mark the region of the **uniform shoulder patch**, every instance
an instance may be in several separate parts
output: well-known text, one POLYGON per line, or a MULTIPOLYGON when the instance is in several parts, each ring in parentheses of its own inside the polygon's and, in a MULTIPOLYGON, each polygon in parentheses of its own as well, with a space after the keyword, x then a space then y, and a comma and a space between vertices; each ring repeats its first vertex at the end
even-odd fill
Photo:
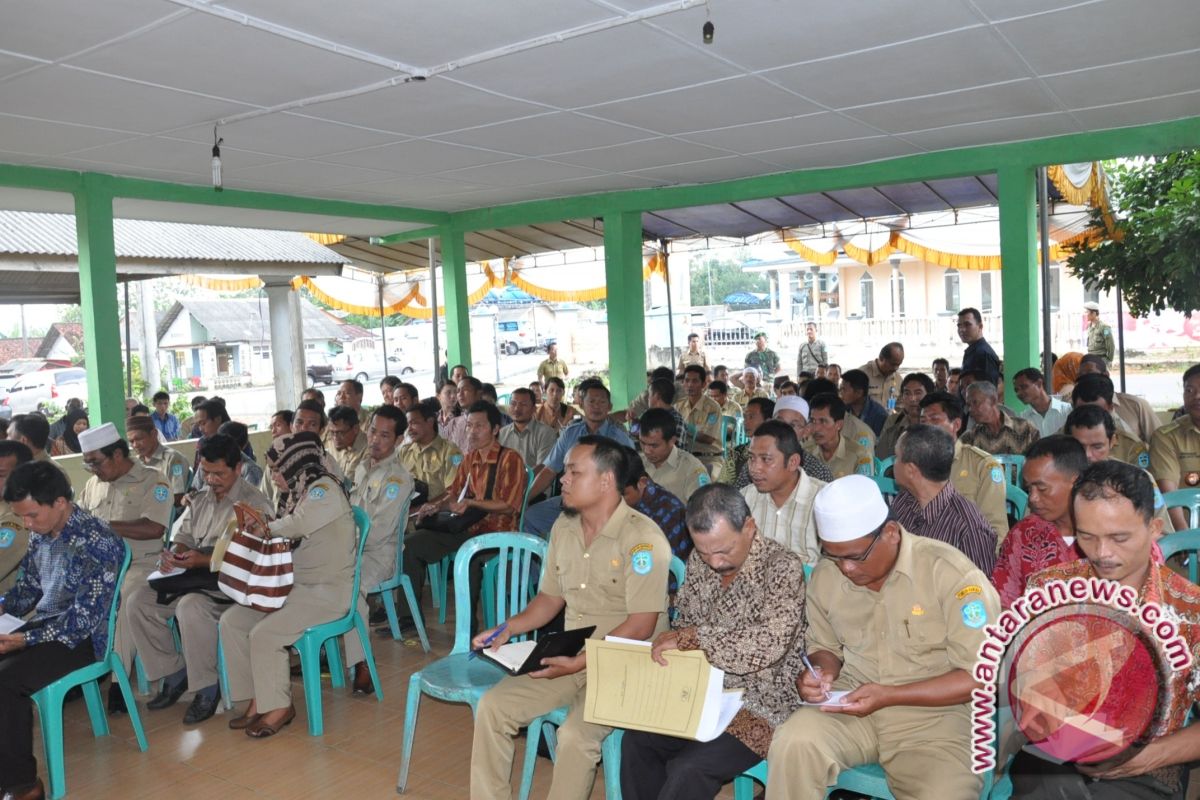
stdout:
POLYGON ((167 501, 170 496, 170 492, 169 487, 165 484, 156 484, 154 491, 154 497, 157 502, 162 503, 167 501))
POLYGON ((711 425, 716 424, 718 416, 716 413, 712 413, 710 412, 707 416, 706 421, 706 425, 711 425))
POLYGON ((177 463, 172 465, 171 470, 171 474, 176 477, 179 477, 183 475, 183 464, 177 463))
POLYGON ((1143 450, 1137 455, 1137 465, 1143 469, 1148 469, 1150 466, 1150 457, 1148 452, 1143 450))
POLYGON ((699 486, 704 486, 708 485, 712 481, 706 469, 699 472, 697 477, 697 481, 699 486))
POLYGON ((385 495, 387 499, 392 500, 396 499, 399 495, 400 491, 400 483, 393 481, 387 484, 385 490, 385 495))
POLYGON ((634 546, 630 551, 631 565, 635 573, 639 575, 647 575, 653 570, 653 546, 647 543, 643 543, 634 546))
POLYGON ((0 527, 0 548, 9 548, 15 540, 16 535, 15 530, 6 526, 4 527, 0 527))
POLYGON ((987 613, 986 608, 981 600, 973 600, 961 607, 961 614, 964 625, 975 630, 983 627, 987 621, 987 613))
POLYGON ((1154 488, 1154 508, 1156 512, 1161 511, 1165 506, 1165 499, 1156 485, 1154 488))
POLYGON ((323 487, 315 486, 308 491, 308 498, 316 500, 322 499, 326 495, 326 491, 323 487))
POLYGON ((464 459, 463 455, 460 453, 451 455, 450 462, 454 467, 460 466, 464 459))
POLYGON ((993 483, 999 484, 1004 482, 1004 471, 1002 467, 997 465, 991 467, 990 472, 990 477, 993 483))
POLYGON ((956 599, 961 600, 973 594, 982 594, 982 588, 977 585, 967 585, 955 594, 956 599))
POLYGON ((864 448, 870 448, 870 438, 864 435, 858 439, 858 443, 864 448))

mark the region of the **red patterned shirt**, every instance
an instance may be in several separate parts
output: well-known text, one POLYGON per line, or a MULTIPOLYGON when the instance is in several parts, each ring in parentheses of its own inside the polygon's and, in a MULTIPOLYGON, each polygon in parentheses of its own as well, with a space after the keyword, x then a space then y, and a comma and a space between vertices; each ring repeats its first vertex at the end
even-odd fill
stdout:
POLYGON ((489 514, 468 530, 472 534, 512 531, 517 530, 517 519, 524 496, 527 480, 525 465, 519 454, 510 448, 502 448, 496 440, 488 449, 473 451, 466 455, 447 491, 452 501, 457 500, 469 476, 470 484, 466 498, 487 499, 505 502, 509 510, 489 514), (490 495, 485 498, 491 464, 497 464, 494 487, 490 495))

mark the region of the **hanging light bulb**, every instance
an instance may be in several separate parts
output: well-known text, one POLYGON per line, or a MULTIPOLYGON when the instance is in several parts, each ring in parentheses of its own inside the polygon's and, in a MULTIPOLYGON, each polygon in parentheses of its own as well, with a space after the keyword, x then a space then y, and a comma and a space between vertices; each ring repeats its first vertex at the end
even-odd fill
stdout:
POLYGON ((715 28, 714 24, 710 20, 705 22, 702 28, 703 43, 707 45, 712 43, 714 38, 715 28))
POLYGON ((223 191, 222 172, 222 166, 220 154, 220 145, 223 141, 223 138, 218 138, 216 125, 214 127, 214 144, 212 150, 212 158, 211 162, 212 178, 213 187, 215 191, 223 191))

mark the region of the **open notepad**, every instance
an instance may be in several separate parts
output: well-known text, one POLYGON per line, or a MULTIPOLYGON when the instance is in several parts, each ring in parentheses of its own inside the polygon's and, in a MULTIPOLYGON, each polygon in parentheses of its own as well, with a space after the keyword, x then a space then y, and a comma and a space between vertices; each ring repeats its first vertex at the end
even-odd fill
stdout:
POLYGON ((8 634, 20 628, 26 622, 18 617, 5 613, 0 616, 0 634, 8 634))
POLYGON ((595 630, 595 625, 546 635, 538 639, 504 644, 494 650, 486 648, 478 652, 484 657, 494 661, 513 675, 519 675, 543 669, 542 659, 562 656, 571 657, 576 656, 583 647, 586 640, 595 630))
POLYGON ((604 640, 589 640, 587 644, 587 685, 584 720, 597 724, 645 731, 701 741, 712 741, 724 731, 743 704, 743 690, 724 690, 724 672, 710 664, 702 651, 668 651, 665 655, 667 666, 660 665, 651 658, 650 642, 609 637, 604 640))
POLYGON ((800 701, 805 705, 840 707, 847 705, 844 698, 852 692, 848 691, 834 690, 829 692, 829 696, 824 700, 818 703, 809 703, 805 701, 800 701))

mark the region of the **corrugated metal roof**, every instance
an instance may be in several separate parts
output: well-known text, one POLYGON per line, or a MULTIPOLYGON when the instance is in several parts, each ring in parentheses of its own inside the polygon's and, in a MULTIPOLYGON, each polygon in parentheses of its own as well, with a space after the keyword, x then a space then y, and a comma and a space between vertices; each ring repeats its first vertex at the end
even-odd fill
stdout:
MULTIPOLYGON (((185 299, 178 301, 158 323, 157 333, 160 340, 180 312, 186 310, 208 333, 211 341, 224 342, 255 341, 270 341, 270 324, 267 312, 267 298, 207 300, 185 299)), ((308 301, 301 299, 300 303, 304 335, 307 340, 340 340, 344 338, 341 324, 308 301)))
MULTIPOLYGON (((114 244, 118 258, 162 259, 176 261, 266 262, 341 264, 347 259, 299 232, 225 227, 140 220, 115 219, 114 224, 114 244)), ((0 253, 71 256, 78 255, 74 215, 34 212, 0 211, 0 253)))

